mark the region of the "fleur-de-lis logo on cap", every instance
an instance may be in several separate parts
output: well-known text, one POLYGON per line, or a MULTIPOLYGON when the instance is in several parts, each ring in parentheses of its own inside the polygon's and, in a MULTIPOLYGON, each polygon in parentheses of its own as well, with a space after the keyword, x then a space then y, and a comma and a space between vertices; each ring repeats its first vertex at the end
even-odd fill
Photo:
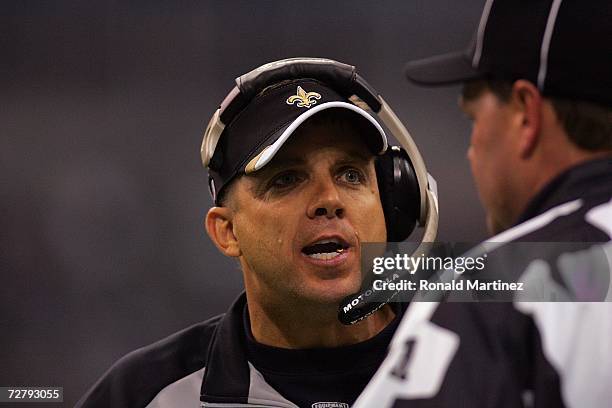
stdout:
POLYGON ((290 105, 295 104, 299 107, 309 108, 317 102, 321 97, 320 93, 312 92, 306 92, 301 86, 297 86, 297 94, 289 97, 285 102, 290 105))

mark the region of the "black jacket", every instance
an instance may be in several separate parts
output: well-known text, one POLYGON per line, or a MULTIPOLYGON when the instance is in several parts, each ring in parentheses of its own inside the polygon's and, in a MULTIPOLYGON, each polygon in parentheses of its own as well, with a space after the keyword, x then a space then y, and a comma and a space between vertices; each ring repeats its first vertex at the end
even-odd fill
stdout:
MULTIPOLYGON (((76 407, 194 407, 200 405, 206 407, 297 407, 270 386, 259 371, 247 361, 243 314, 246 297, 241 295, 226 314, 188 328, 152 345, 132 352, 115 363, 79 402, 76 407)), ((523 338, 512 333, 524 333, 534 331, 533 323, 527 318, 497 304, 443 304, 438 308, 433 308, 432 324, 425 333, 416 337, 419 341, 414 355, 424 356, 408 374, 403 373, 407 366, 398 365, 395 369, 396 376, 417 375, 422 377, 426 371, 431 380, 445 382, 435 401, 438 407, 476 407, 481 399, 483 390, 494 390, 495 399, 504 396, 506 405, 500 405, 499 400, 491 400, 490 407, 515 407, 525 386, 523 382, 528 374, 527 366, 532 345, 526 344, 538 336, 523 338)), ((402 321, 398 332, 406 322, 402 321)))
MULTIPOLYGON (((612 314, 610 303, 587 304, 460 303, 415 302, 409 306, 390 345, 388 356, 357 401, 354 407, 409 407, 413 408, 444 407, 488 407, 492 408, 529 407, 548 408, 605 406, 612 398, 609 391, 611 359, 609 348, 612 332, 612 314), (555 326, 555 319, 568 324, 555 326)), ((246 299, 242 294, 226 314, 188 328, 152 345, 132 352, 117 362, 78 403, 77 407, 194 407, 200 404, 206 407, 295 407, 268 384, 261 373, 247 359, 243 315, 246 299)), ((526 221, 497 237, 497 242, 517 240, 546 241, 609 241, 612 229, 612 160, 606 159, 585 164, 570 170, 557 178, 534 199, 524 216, 526 221)))
POLYGON ((388 357, 355 404, 354 408, 378 407, 413 408, 440 407, 530 407, 544 408, 608 407, 612 398, 612 352, 612 303, 610 279, 612 254, 612 158, 585 162, 559 175, 535 196, 516 225, 470 251, 473 256, 484 253, 501 254, 502 262, 487 267, 488 271, 502 272, 507 279, 518 280, 546 275, 547 285, 556 289, 544 293, 544 300, 553 300, 561 294, 570 300, 592 300, 593 295, 599 302, 532 302, 512 300, 502 303, 459 303, 413 302, 408 308, 392 342, 388 357), (454 320, 452 316, 460 317, 467 307, 473 314, 471 321, 454 320), (398 377, 397 372, 405 374, 405 378, 398 377), (439 360, 443 358, 448 360, 444 365, 439 360))

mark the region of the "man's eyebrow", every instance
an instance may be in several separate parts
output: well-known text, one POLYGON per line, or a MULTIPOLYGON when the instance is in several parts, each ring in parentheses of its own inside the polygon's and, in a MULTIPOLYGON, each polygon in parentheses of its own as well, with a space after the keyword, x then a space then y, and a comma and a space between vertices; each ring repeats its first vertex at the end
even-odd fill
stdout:
MULTIPOLYGON (((252 175, 263 175, 273 173, 282 169, 305 164, 306 160, 302 157, 292 157, 290 158, 275 158, 259 171, 252 173, 252 175)), ((338 161, 341 164, 359 163, 364 165, 370 162, 375 156, 371 154, 367 154, 363 152, 350 150, 346 152, 338 161)))
POLYGON ((247 175, 248 178, 262 181, 285 169, 305 164, 305 159, 296 157, 297 158, 274 158, 261 169, 247 175))

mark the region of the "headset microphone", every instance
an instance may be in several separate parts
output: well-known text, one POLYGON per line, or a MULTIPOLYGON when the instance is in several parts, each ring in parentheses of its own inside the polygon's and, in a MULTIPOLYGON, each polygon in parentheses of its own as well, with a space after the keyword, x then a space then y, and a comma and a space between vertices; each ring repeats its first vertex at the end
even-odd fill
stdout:
MULTIPOLYGON (((386 166, 387 171, 392 170, 394 176, 385 178, 383 183, 392 181, 392 186, 386 185, 381 193, 381 198, 387 224, 401 225, 407 221, 405 209, 413 205, 410 201, 414 196, 401 194, 406 191, 402 184, 409 180, 412 175, 416 176, 420 191, 421 203, 426 203, 420 207, 419 225, 424 226, 425 230, 420 244, 414 252, 413 256, 426 253, 431 247, 430 243, 434 242, 437 234, 439 217, 438 216, 437 186, 435 180, 427 172, 424 162, 416 145, 406 128, 388 105, 379 96, 381 102, 381 109, 377 114, 401 145, 403 149, 393 146, 390 150, 390 156, 407 155, 409 160, 401 162, 412 166, 413 172, 409 171, 395 160, 393 166, 386 166), (394 199, 388 203, 390 197, 394 199)), ((338 312, 338 318, 340 322, 346 325, 354 324, 375 312, 391 301, 400 291, 375 290, 372 283, 356 293, 345 297, 340 304, 338 312)), ((388 234, 388 242, 405 240, 409 235, 394 235, 388 234)), ((377 166, 377 174, 379 178, 379 189, 381 184, 381 171, 377 166)), ((410 273, 407 271, 399 275, 399 280, 410 273)))
MULTIPOLYGON (((398 294, 400 290, 375 290, 373 281, 358 292, 344 298, 340 304, 338 312, 338 318, 341 323, 347 325, 352 325, 372 314, 388 303, 398 294)), ((432 206, 428 211, 424 235, 420 244, 411 256, 418 256, 427 253, 431 248, 431 244, 435 239, 437 233, 438 219, 437 201, 435 181, 430 177, 430 187, 427 191, 429 201, 432 206)), ((410 276, 410 271, 406 270, 395 277, 399 281, 410 276)))

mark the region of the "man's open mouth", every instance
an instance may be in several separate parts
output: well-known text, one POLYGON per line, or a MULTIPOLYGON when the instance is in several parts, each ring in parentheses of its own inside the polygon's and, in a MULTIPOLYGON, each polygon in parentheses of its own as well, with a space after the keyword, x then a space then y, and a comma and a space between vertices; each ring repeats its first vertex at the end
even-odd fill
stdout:
POLYGON ((328 239, 322 239, 304 247, 301 252, 311 258, 321 260, 330 260, 340 255, 349 248, 349 244, 341 239, 337 238, 332 238, 328 239))

